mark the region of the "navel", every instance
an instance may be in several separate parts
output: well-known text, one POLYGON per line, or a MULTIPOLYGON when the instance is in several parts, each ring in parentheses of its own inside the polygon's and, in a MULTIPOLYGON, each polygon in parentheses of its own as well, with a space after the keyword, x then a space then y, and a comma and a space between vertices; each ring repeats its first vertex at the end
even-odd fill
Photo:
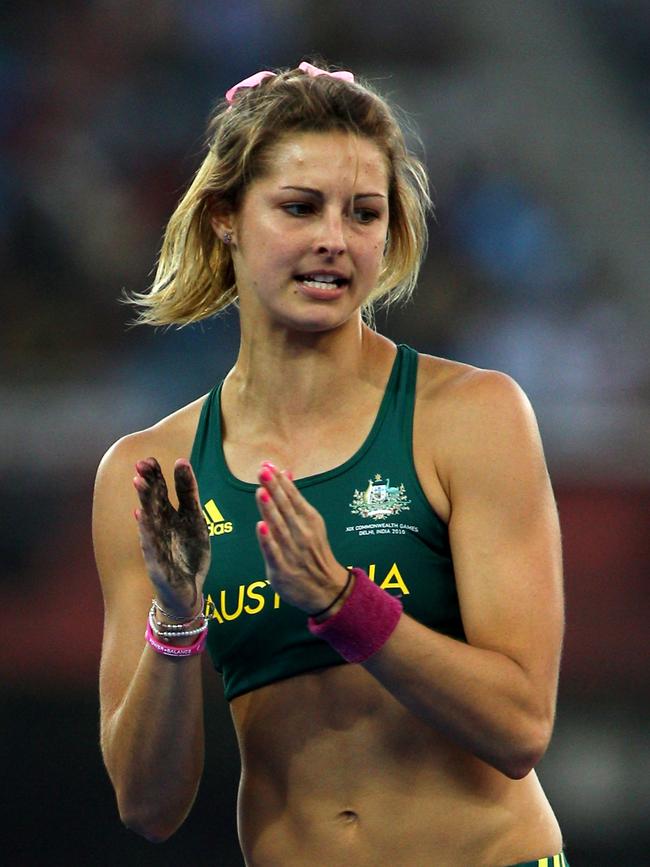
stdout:
POLYGON ((343 810, 337 815, 337 819, 344 824, 350 825, 355 824, 359 821, 359 815, 355 811, 351 810, 343 810))

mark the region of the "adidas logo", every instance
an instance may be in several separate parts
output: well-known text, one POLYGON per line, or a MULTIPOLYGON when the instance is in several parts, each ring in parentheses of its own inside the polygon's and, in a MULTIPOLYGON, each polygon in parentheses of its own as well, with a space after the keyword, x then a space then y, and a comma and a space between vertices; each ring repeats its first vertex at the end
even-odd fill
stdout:
POLYGON ((210 537, 232 532, 233 528, 232 522, 226 521, 224 517, 213 499, 211 499, 202 507, 202 512, 208 527, 210 537))

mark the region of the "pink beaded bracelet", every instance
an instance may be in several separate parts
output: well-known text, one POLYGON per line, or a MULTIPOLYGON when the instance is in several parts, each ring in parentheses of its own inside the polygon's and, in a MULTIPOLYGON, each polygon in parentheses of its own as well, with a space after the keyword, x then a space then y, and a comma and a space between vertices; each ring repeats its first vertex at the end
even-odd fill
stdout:
POLYGON ((145 639, 152 648, 158 653, 166 656, 175 657, 187 657, 199 654, 204 650, 207 637, 207 623, 205 628, 194 642, 188 645, 179 646, 168 644, 158 641, 153 632, 148 619, 145 634, 145 639))
POLYGON ((391 636, 402 614, 403 606, 399 599, 391 595, 373 583, 361 568, 350 569, 356 579, 352 590, 339 611, 321 623, 317 623, 311 616, 308 620, 308 628, 312 634, 325 640, 349 662, 360 663, 365 661, 382 647, 391 636))

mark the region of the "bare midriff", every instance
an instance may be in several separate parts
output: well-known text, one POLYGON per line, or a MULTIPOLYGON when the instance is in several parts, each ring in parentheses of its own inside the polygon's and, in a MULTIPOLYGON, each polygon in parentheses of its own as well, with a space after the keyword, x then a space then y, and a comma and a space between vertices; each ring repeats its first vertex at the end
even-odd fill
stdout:
POLYGON ((551 854, 562 849, 559 826, 534 773, 515 781, 458 747, 409 712, 360 665, 342 665, 278 682, 233 699, 231 709, 241 750, 242 770, 238 806, 240 842, 248 867, 351 867, 498 867, 551 854))
MULTIPOLYGON (((238 804, 239 836, 247 867, 501 867, 557 853, 562 845, 559 826, 534 772, 514 781, 455 744, 405 708, 361 666, 348 664, 289 678, 239 696, 230 705, 239 743, 242 767, 238 804)), ((326 429, 322 422, 311 442, 302 427, 292 442, 272 438, 267 427, 260 432, 242 424, 238 406, 231 406, 226 380, 222 397, 225 457, 230 471, 242 481, 255 483, 261 460, 271 459, 280 467, 290 467, 296 479, 326 471, 348 459, 364 441, 377 411, 393 357, 393 350, 381 368, 381 381, 365 405, 358 390, 353 414, 326 429)), ((429 419, 437 417, 437 408, 423 400, 415 404, 413 456, 423 491, 442 520, 448 521, 451 506, 435 471, 434 444, 429 419)), ((165 433, 170 469, 175 456, 190 453, 202 399, 175 416, 165 433)), ((418 377, 418 397, 430 383, 453 376, 456 364, 422 357, 418 377)))

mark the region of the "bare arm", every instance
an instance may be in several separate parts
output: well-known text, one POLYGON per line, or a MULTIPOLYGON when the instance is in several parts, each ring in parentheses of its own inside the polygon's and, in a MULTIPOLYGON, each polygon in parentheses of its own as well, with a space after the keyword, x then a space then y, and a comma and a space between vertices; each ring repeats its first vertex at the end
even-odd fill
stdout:
POLYGON ((94 498, 93 531, 96 558, 105 601, 105 625, 100 674, 101 746, 106 766, 115 790, 120 814, 125 824, 152 840, 164 840, 183 822, 195 798, 203 766, 204 745, 201 665, 199 656, 175 659, 157 653, 143 640, 147 614, 153 595, 180 614, 194 611, 209 560, 207 530, 195 501, 195 483, 187 462, 177 462, 175 477, 180 504, 178 511, 168 502, 163 480, 150 461, 140 461, 133 481, 135 463, 148 445, 146 433, 123 439, 107 453, 99 469, 94 498), (135 484, 137 496, 129 496, 135 484))
MULTIPOLYGON (((476 371, 453 385, 444 405, 436 400, 434 416, 439 430, 443 412, 445 433, 436 450, 436 466, 450 504, 449 534, 467 644, 440 634, 404 615, 387 643, 364 664, 367 670, 406 707, 478 757, 515 779, 526 775, 546 750, 553 724, 563 624, 560 541, 556 511, 532 409, 518 387, 504 375, 476 371)), ((285 600, 308 612, 318 610, 323 600, 331 600, 346 580, 341 566, 332 558, 322 518, 304 499, 284 473, 277 473, 258 490, 258 502, 265 525, 258 525, 258 537, 267 565, 267 577, 285 600)))
POLYGON ((451 506, 449 531, 462 616, 467 639, 467 645, 432 631, 404 616, 387 644, 364 666, 407 707, 487 762, 513 778, 524 777, 542 756, 550 739, 554 717, 563 624, 560 536, 557 514, 534 417, 526 398, 512 381, 500 374, 477 372, 452 395, 456 407, 448 412, 448 430, 440 454, 439 472, 451 506))

